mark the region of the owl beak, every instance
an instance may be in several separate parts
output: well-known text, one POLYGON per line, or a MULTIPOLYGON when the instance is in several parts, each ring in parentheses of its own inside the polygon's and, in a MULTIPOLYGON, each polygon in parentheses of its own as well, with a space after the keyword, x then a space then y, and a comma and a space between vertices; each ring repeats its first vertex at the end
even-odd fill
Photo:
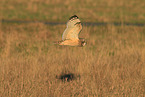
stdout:
POLYGON ((86 42, 84 42, 83 45, 84 47, 86 44, 86 42))
POLYGON ((81 43, 81 46, 85 46, 86 44, 85 40, 84 42, 83 40, 81 43))

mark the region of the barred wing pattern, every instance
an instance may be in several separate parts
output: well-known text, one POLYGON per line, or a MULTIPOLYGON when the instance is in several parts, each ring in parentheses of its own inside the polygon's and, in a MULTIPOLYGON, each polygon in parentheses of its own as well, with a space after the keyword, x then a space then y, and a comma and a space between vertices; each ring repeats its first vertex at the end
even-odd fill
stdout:
POLYGON ((82 29, 82 26, 80 21, 76 15, 75 15, 71 17, 70 17, 69 21, 67 23, 67 27, 63 33, 62 38, 63 42, 65 40, 79 40, 78 35, 82 29))

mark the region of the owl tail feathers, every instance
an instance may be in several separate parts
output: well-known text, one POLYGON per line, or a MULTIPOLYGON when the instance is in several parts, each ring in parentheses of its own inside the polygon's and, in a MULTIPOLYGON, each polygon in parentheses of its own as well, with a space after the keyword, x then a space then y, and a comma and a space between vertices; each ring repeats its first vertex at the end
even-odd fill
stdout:
POLYGON ((63 41, 55 41, 54 44, 59 44, 63 41))

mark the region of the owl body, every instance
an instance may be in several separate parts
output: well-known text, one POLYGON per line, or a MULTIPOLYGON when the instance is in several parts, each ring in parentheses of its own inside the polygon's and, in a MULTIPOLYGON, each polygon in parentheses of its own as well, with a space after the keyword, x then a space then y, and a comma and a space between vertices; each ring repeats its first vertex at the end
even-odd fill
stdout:
POLYGON ((63 33, 62 37, 62 41, 59 41, 58 44, 60 45, 75 46, 85 46, 86 43, 84 39, 79 39, 79 37, 78 36, 82 29, 82 27, 80 19, 79 20, 78 16, 75 15, 70 17, 68 22, 67 23, 67 27, 63 33))

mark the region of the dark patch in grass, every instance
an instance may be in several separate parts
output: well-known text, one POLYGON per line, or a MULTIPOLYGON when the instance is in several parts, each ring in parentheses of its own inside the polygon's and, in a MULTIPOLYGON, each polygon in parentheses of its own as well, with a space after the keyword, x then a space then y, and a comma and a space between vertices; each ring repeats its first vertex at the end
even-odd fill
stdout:
POLYGON ((78 77, 80 77, 80 75, 78 76, 72 73, 67 73, 63 74, 59 75, 61 76, 57 76, 55 77, 59 79, 63 81, 61 82, 69 82, 76 79, 78 77))
POLYGON ((16 50, 19 54, 20 53, 24 51, 26 51, 27 45, 26 43, 19 43, 17 46, 15 43, 15 52, 16 50))

